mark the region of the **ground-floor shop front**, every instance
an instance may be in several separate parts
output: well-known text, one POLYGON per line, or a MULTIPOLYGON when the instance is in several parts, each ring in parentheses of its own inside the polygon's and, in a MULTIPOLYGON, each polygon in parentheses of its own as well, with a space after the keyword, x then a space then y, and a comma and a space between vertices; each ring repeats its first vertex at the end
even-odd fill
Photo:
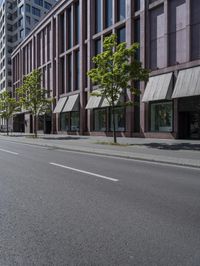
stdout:
MULTIPOLYGON (((200 67, 181 70, 178 72, 171 72, 155 76, 151 76, 147 84, 144 92, 140 97, 139 104, 126 107, 117 102, 113 113, 103 97, 92 96, 88 91, 71 94, 63 96, 57 99, 51 114, 40 116, 38 118, 38 131, 46 133, 63 134, 94 135, 102 135, 111 136, 113 132, 113 120, 115 123, 115 128, 118 136, 137 137, 168 138, 191 139, 200 139, 200 67)), ((33 133, 33 120, 31 114, 19 114, 14 117, 14 131, 24 132, 29 133, 33 133)), ((128 93, 127 95, 123 97, 128 97, 128 93)))

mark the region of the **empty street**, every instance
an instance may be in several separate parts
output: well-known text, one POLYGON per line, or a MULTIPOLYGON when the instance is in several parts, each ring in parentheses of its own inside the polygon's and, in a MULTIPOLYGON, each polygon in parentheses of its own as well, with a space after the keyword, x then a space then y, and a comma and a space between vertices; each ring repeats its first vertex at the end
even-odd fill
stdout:
POLYGON ((59 265, 145 265, 150 266, 165 265, 200 266, 200 169, 182 167, 125 159, 87 154, 6 141, 0 139, 0 266, 59 265))

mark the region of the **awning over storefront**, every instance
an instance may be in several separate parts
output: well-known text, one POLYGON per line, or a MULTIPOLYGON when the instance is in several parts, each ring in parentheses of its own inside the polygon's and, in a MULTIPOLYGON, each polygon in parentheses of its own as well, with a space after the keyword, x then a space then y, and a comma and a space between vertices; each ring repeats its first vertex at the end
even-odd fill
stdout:
MULTIPOLYGON (((107 99, 106 99, 101 96, 97 96, 94 95, 90 96, 90 97, 86 106, 86 109, 103 108, 111 106, 110 105, 107 99)), ((123 102, 124 100, 123 94, 121 94, 118 101, 117 100, 115 104, 116 106, 119 102, 123 102)))
POLYGON ((101 96, 97 96, 91 95, 86 106, 86 109, 89 109, 100 108, 100 106, 102 102, 102 98, 101 96))
POLYGON ((146 102, 162 100, 169 100, 171 99, 172 91, 172 72, 166 74, 150 77, 145 90, 142 100, 142 102, 146 102))
POLYGON ((63 113, 66 112, 79 111, 79 94, 75 94, 77 95, 73 95, 69 96, 69 97, 62 111, 63 113))
POLYGON ((178 98, 185 97, 196 96, 200 95, 200 67, 194 67, 196 68, 191 68, 186 70, 182 70, 179 72, 175 87, 172 97, 173 98, 178 98))
POLYGON ((63 97, 58 100, 60 101, 58 101, 56 106, 53 112, 54 113, 61 113, 62 110, 67 100, 67 97, 63 97))

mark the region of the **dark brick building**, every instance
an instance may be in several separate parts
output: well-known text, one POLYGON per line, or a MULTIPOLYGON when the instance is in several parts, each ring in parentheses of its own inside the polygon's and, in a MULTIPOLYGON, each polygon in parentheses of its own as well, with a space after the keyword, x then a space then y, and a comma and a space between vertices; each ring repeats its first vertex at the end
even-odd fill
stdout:
MULTIPOLYGON (((149 0, 144 1, 122 0, 61 0, 55 6, 22 43, 17 47, 12 56, 13 72, 13 93, 21 83, 24 75, 30 73, 35 68, 40 68, 43 73, 43 85, 49 90, 49 94, 57 99, 54 107, 52 105, 52 114, 40 118, 38 125, 39 129, 55 133, 64 132, 72 134, 111 134, 112 130, 110 110, 103 100, 89 95, 93 87, 86 74, 93 66, 91 58, 102 51, 103 38, 112 33, 116 33, 120 42, 126 41, 128 45, 134 42, 140 42, 140 49, 137 54, 137 58, 143 63, 144 67, 151 69, 151 77, 148 84, 139 83, 135 84, 141 91, 141 96, 135 98, 127 91, 127 98, 141 103, 133 107, 122 108, 116 107, 116 118, 118 134, 122 136, 138 136, 164 138, 189 138, 200 139, 200 7, 200 0, 149 0)), ((31 116, 27 113, 22 113, 14 118, 15 129, 20 130, 19 125, 25 123, 25 131, 31 132, 31 116)))

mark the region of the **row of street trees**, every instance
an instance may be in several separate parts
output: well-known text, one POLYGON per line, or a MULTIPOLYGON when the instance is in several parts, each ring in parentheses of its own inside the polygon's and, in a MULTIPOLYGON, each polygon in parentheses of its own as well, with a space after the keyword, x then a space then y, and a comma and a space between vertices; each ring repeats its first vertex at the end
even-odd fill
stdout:
POLYGON ((32 71, 33 72, 26 76, 25 75, 22 86, 16 89, 16 94, 14 99, 10 92, 6 91, 0 94, 0 115, 6 122, 6 127, 7 135, 9 134, 9 130, 8 126, 9 120, 14 116, 16 112, 25 111, 29 112, 33 116, 34 126, 34 134, 37 138, 37 120, 38 116, 43 115, 47 112, 51 112, 51 107, 52 99, 47 98, 47 90, 41 87, 41 80, 42 76, 41 71, 36 69, 32 71))
MULTIPOLYGON (((135 43, 128 48, 126 42, 118 44, 116 35, 112 34, 104 39, 103 52, 93 58, 94 68, 89 71, 88 76, 92 79, 93 84, 98 85, 99 89, 91 93, 91 95, 102 97, 107 100, 108 104, 111 109, 112 114, 113 134, 114 143, 117 143, 116 132, 115 109, 116 105, 124 106, 133 105, 132 101, 126 101, 126 94, 128 89, 134 96, 140 94, 140 90, 134 87, 134 82, 141 81, 147 81, 149 76, 149 71, 143 68, 141 62, 135 60, 135 54, 140 45, 135 43), (120 102, 122 94, 124 100, 120 102)), ((51 104, 53 99, 47 99, 47 90, 41 87, 41 72, 35 69, 32 73, 24 77, 22 86, 16 90, 16 98, 14 98, 7 92, 0 94, 0 116, 7 121, 7 135, 8 133, 8 121, 16 111, 25 110, 32 114, 34 123, 34 134, 37 138, 37 117, 51 110, 51 104)))

